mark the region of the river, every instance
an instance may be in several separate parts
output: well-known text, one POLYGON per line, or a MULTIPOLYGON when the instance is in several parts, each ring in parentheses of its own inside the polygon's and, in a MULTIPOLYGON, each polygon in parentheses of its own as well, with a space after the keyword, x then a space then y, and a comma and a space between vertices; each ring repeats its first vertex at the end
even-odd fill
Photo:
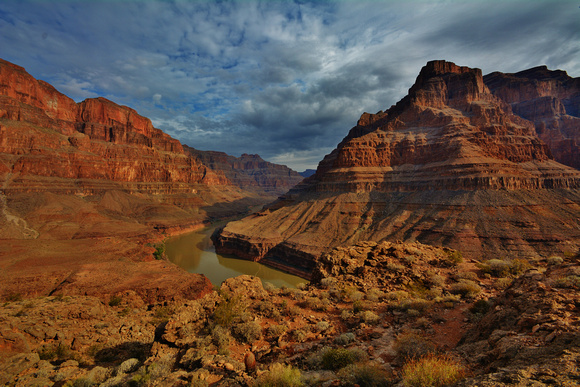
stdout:
POLYGON ((269 267, 259 263, 240 259, 230 256, 217 255, 210 237, 216 227, 211 227, 169 238, 165 243, 165 253, 169 260, 189 272, 203 274, 210 280, 212 284, 219 286, 225 279, 245 274, 259 277, 262 281, 271 283, 277 287, 294 287, 298 284, 309 282, 305 279, 269 267))

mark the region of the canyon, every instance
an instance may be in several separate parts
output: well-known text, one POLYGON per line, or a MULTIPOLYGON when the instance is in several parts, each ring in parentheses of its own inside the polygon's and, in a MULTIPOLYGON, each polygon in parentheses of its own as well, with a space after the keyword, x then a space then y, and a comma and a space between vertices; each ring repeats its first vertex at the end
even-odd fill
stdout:
POLYGON ((93 98, 77 103, 47 83, 34 78, 21 67, 0 59, 0 261, 0 294, 47 295, 58 292, 107 296, 119 291, 135 290, 146 300, 176 297, 197 298, 212 287, 204 276, 188 274, 152 257, 165 236, 202 227, 213 221, 246 212, 251 208, 272 201, 303 178, 287 167, 266 162, 256 155, 244 155, 239 158, 214 152, 197 151, 182 144, 154 126, 151 121, 134 110, 103 98, 93 98))
POLYGON ((467 256, 479 259, 510 257, 536 258, 553 254, 574 253, 580 246, 580 170, 555 161, 551 154, 559 155, 562 162, 580 153, 574 134, 578 132, 578 82, 561 72, 534 69, 513 75, 492 74, 483 78, 481 70, 458 66, 446 61, 433 61, 424 66, 407 96, 387 110, 374 114, 364 113, 340 144, 319 163, 316 173, 289 191, 286 195, 257 213, 226 225, 214 238, 218 252, 229 253, 248 259, 284 265, 308 275, 320 255, 333 247, 350 245, 363 240, 414 241, 457 249, 467 256), (557 110, 541 114, 542 108, 526 108, 546 99, 548 94, 557 110), (545 143, 536 133, 544 120, 547 124, 541 133, 556 140, 545 143))

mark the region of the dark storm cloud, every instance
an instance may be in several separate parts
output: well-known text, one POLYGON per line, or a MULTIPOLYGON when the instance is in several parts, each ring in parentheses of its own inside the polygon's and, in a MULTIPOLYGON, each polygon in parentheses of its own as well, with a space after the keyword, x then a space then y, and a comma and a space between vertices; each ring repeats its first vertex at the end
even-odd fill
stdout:
POLYGON ((75 1, 5 0, 0 3, 0 57, 23 66, 36 77, 46 80, 76 100, 100 95, 129 106, 152 119, 155 125, 189 145, 201 149, 221 150, 232 154, 257 153, 270 160, 285 163, 297 169, 311 168, 344 137, 362 113, 386 109, 404 96, 424 64, 431 59, 444 59, 483 70, 511 72, 543 64, 564 69, 574 76, 580 76, 578 19, 580 15, 577 1, 379 1, 228 1, 75 1))

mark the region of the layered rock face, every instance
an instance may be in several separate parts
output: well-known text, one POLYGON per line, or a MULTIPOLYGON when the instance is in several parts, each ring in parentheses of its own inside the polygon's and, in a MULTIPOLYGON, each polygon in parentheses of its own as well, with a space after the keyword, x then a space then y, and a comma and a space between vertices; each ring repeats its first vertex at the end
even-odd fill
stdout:
POLYGON ((186 151, 214 170, 223 172, 227 179, 234 184, 244 189, 262 191, 267 194, 274 195, 281 195, 300 182, 303 178, 300 174, 285 166, 272 163, 265 161, 258 155, 241 154, 241 157, 235 157, 222 152, 210 151, 202 151, 186 146, 184 146, 186 151))
POLYGON ((552 160, 548 146, 536 136, 533 123, 513 114, 509 105, 493 95, 485 84, 480 70, 463 67, 445 61, 432 61, 423 68, 408 95, 385 112, 364 115, 337 148, 321 161, 315 175, 305 180, 280 200, 260 213, 229 224, 215 238, 218 251, 233 253, 248 259, 282 261, 309 271, 315 258, 332 247, 355 243, 360 240, 407 240, 451 247, 478 258, 501 256, 535 256, 556 251, 575 251, 580 244, 580 172, 552 160))
POLYGON ((533 122, 538 136, 547 143, 556 161, 580 170, 580 153, 577 149, 580 145, 580 78, 572 78, 563 70, 549 71, 545 65, 513 74, 506 74, 495 72, 485 76, 484 81, 494 95, 510 105, 514 113, 533 122))

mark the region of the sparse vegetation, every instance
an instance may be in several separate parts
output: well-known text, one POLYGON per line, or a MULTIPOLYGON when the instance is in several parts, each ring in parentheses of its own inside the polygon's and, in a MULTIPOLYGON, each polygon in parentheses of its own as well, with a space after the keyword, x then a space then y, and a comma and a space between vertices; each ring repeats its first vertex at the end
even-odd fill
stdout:
POLYGON ((434 344, 429 340, 415 333, 407 333, 398 336, 395 341, 394 348, 398 355, 404 359, 415 358, 434 353, 436 348, 434 344))
POLYGON ((163 242, 158 244, 157 244, 153 247, 155 247, 155 252, 154 250, 153 255, 156 260, 160 260, 165 258, 165 243, 163 242))
POLYGON ((122 301, 122 297, 118 295, 112 295, 109 300, 108 305, 112 307, 120 305, 121 301, 122 301))
POLYGON ((268 371, 260 376, 255 382, 254 387, 299 387, 304 385, 301 379, 301 371, 291 366, 278 363, 273 363, 270 367, 268 371))
POLYGON ((409 360, 402 369, 402 377, 404 385, 408 387, 441 387, 451 385, 464 378, 466 374, 465 367, 451 357, 443 355, 431 355, 423 357, 409 360))
POLYGON ((329 370, 337 370, 352 364, 365 360, 366 356, 361 350, 355 349, 336 348, 326 347, 321 350, 320 355, 320 364, 321 368, 329 370))
POLYGON ((564 261, 564 259, 562 257, 558 256, 551 256, 546 259, 547 264, 551 266, 559 265, 563 263, 564 261))
POLYGON ((343 386, 383 387, 391 385, 390 380, 386 372, 378 365, 371 363, 359 363, 348 365, 340 370, 338 374, 343 386))
POLYGON ((261 335, 261 326, 257 323, 253 321, 249 321, 251 322, 246 322, 234 325, 232 328, 232 332, 235 337, 243 342, 251 344, 260 339, 261 335))
POLYGON ((465 298, 473 298, 478 295, 482 291, 480 286, 476 283, 474 281, 462 279, 457 283, 451 285, 449 291, 453 294, 458 294, 465 298))

